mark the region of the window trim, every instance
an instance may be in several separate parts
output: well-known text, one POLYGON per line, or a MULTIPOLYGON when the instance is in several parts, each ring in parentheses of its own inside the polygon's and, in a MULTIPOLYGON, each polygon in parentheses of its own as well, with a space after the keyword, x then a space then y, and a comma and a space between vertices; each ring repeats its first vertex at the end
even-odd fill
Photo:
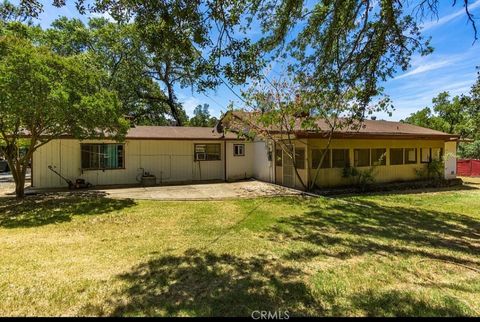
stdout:
POLYGON ((294 164, 296 168, 296 169, 301 170, 305 170, 306 168, 307 155, 306 154, 307 152, 305 147, 295 147, 294 150, 294 164), (298 167, 297 162, 297 150, 303 150, 303 158, 302 167, 298 167))
POLYGON ((334 169, 342 169, 351 165, 350 154, 350 149, 348 148, 332 148, 331 151, 331 168, 334 169), (346 156, 345 164, 342 166, 335 166, 334 163, 334 157, 333 159, 334 151, 336 150, 340 150, 344 152, 344 156, 346 156))
POLYGON ((405 148, 389 148, 389 154, 390 158, 389 164, 390 166, 394 166, 405 165, 405 148), (402 151, 401 156, 402 154, 402 163, 398 163, 392 164, 392 159, 393 161, 392 154, 392 150, 400 150, 402 151))
POLYGON ((104 171, 109 170, 107 171, 116 170, 125 170, 126 168, 125 147, 125 143, 80 143, 80 168, 82 172, 85 171, 104 171), (122 146, 122 167, 112 168, 83 168, 82 163, 82 147, 88 145, 93 146, 112 145, 122 146))
POLYGON ((313 148, 312 147, 311 152, 310 169, 317 169, 317 167, 314 167, 314 156, 313 158, 314 151, 319 151, 320 154, 324 152, 323 151, 327 150, 327 152, 322 163, 321 165, 320 163, 320 169, 331 169, 332 167, 331 153, 331 149, 313 148), (325 167, 322 166, 324 161, 326 160, 328 161, 328 165, 325 167))
MULTIPOLYGON (((219 162, 217 161, 222 161, 222 144, 220 143, 194 143, 194 162, 201 161, 214 161, 219 162), (219 150, 218 154, 219 158, 217 159, 207 159, 207 153, 205 149, 204 156, 205 154, 205 159, 199 159, 197 158, 197 146, 201 145, 205 146, 210 145, 215 145, 219 146, 219 150)), ((198 152, 198 153, 202 153, 200 152, 198 152)))
POLYGON ((404 148, 404 163, 405 165, 414 164, 418 164, 418 153, 417 148, 404 148), (408 161, 407 156, 407 150, 414 150, 415 152, 415 160, 414 162, 408 161))
POLYGON ((430 162, 434 160, 438 161, 442 161, 442 160, 444 156, 444 152, 442 147, 434 147, 430 148, 430 162), (439 151, 438 159, 434 159, 433 154, 433 149, 438 149, 439 151))
POLYGON ((275 167, 282 167, 283 165, 283 150, 280 148, 276 148, 275 151, 275 162, 274 160, 275 167), (281 164, 278 164, 278 160, 279 162, 281 164), (280 152, 280 153, 277 152, 281 151, 280 152))
POLYGON ((425 164, 427 164, 431 162, 432 158, 432 148, 428 148, 424 147, 426 148, 420 148, 420 163, 425 164), (429 152, 428 157, 428 161, 423 161, 423 157, 422 152, 424 150, 428 150, 429 152))
POLYGON ((387 164, 387 157, 388 149, 386 148, 370 148, 370 162, 371 166, 386 166, 387 164), (377 163, 380 159, 374 161, 373 158, 373 150, 382 150, 385 152, 381 155, 383 155, 383 158, 380 164, 375 164, 376 161, 377 163))
MULTIPOLYGON (((354 167, 370 167, 372 163, 371 162, 371 158, 372 154, 371 153, 371 149, 369 148, 354 148, 353 151, 354 159, 353 161, 354 167), (358 157, 356 160, 356 151, 361 151, 359 150, 364 150, 368 151, 368 165, 358 165, 358 157)), ((357 153, 358 155, 358 152, 357 153)))
POLYGON ((233 156, 237 157, 244 156, 245 156, 245 144, 241 143, 243 144, 233 144, 233 156), (241 154, 237 154, 236 151, 236 147, 241 147, 242 152, 241 154))

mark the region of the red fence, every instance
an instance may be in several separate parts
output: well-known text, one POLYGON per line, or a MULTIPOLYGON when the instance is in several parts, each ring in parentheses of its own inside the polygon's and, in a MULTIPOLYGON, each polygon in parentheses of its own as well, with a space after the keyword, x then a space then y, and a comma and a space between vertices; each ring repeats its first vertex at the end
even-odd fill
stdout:
POLYGON ((462 176, 480 176, 480 160, 464 159, 458 159, 457 162, 457 175, 462 176))

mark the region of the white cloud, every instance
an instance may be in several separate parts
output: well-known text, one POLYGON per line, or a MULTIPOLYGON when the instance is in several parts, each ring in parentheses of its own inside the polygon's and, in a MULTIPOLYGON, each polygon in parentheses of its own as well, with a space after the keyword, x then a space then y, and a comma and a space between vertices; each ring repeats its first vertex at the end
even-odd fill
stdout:
POLYGON ((186 112, 189 117, 191 117, 193 116, 193 112, 196 106, 197 106, 203 103, 202 102, 196 98, 192 96, 188 97, 181 95, 180 98, 181 103, 186 112))
MULTIPOLYGON (((465 15, 465 8, 463 8, 451 14, 442 17, 437 20, 430 21, 426 23, 421 26, 423 31, 443 25, 455 19, 460 16, 465 15)), ((475 9, 480 6, 480 0, 478 0, 473 3, 469 4, 468 9, 469 7, 469 11, 475 9)))
POLYGON ((469 80, 454 81, 449 77, 442 78, 427 84, 423 87, 421 87, 416 91, 409 92, 403 95, 396 95, 392 97, 392 101, 395 107, 395 111, 393 112, 392 119, 396 120, 400 120, 421 109, 427 106, 432 106, 432 98, 436 96, 441 92, 445 91, 449 92, 450 96, 452 97, 463 94, 468 94, 475 80, 473 73, 472 76, 469 80))
POLYGON ((90 15, 90 17, 95 18, 104 18, 109 21, 111 22, 115 22, 115 19, 107 12, 91 12, 90 15))
POLYGON ((446 60, 441 60, 434 62, 426 63, 419 66, 415 68, 410 71, 400 75, 395 78, 395 79, 399 79, 427 72, 433 70, 441 68, 448 65, 452 63, 452 59, 444 59, 446 60))

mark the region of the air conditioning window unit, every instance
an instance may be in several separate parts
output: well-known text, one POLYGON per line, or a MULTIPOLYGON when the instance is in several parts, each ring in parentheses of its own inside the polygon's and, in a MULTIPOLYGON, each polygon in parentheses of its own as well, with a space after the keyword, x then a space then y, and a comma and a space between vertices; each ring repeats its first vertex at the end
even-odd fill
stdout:
POLYGON ((196 160, 206 160, 206 153, 198 153, 197 151, 196 156, 196 160))
POLYGON ((204 153, 206 150, 206 146, 204 145, 196 145, 195 148, 196 152, 199 153, 204 153))

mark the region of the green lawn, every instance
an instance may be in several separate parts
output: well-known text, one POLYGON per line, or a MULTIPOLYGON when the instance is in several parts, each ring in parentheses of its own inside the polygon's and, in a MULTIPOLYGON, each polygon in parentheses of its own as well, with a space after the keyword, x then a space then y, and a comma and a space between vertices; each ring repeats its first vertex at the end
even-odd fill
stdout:
POLYGON ((379 315, 383 316, 406 315, 480 315, 480 189, 466 189, 440 192, 359 196, 336 198, 273 198, 230 201, 174 202, 119 200, 91 196, 85 197, 29 198, 21 204, 0 198, 0 315, 180 315, 249 315, 254 310, 288 310, 291 315, 379 315))

